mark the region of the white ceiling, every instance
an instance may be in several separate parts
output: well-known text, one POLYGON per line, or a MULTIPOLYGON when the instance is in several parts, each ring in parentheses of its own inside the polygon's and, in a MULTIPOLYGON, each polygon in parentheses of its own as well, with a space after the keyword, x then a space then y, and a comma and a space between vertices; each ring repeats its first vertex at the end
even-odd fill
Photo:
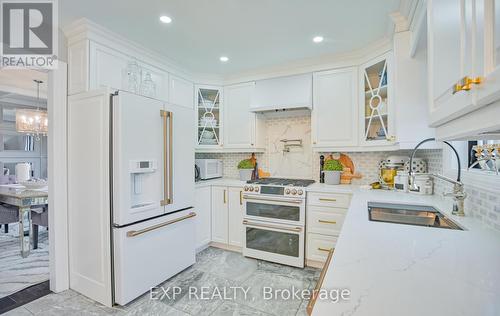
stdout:
POLYGON ((187 0, 59 0, 60 16, 60 24, 62 28, 77 18, 85 17, 119 34, 171 59, 192 72, 225 75, 284 64, 296 60, 352 51, 358 49, 386 36, 391 23, 388 14, 399 9, 400 0, 187 0), (174 21, 170 24, 161 24, 158 17, 163 14, 170 16, 174 21), (325 39, 323 43, 314 44, 311 39, 316 35, 322 35, 325 39), (218 58, 223 55, 228 56, 230 60, 226 63, 221 63, 218 58))

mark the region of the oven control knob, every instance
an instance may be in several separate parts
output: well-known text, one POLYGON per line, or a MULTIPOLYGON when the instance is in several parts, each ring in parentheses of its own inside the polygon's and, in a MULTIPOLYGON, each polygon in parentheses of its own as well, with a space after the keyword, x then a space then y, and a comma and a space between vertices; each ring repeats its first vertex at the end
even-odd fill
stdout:
POLYGON ((256 187, 254 188, 255 192, 259 192, 259 187, 256 187))
POLYGON ((298 195, 302 195, 303 194, 303 190, 298 189, 300 190, 298 190, 298 195))
POLYGON ((286 189, 285 192, 286 194, 290 194, 290 189, 286 189))
POLYGON ((246 186, 244 186, 244 191, 248 191, 250 189, 246 186))
POLYGON ((250 192, 254 191, 254 188, 250 186, 249 189, 249 191, 252 191, 250 192))
POLYGON ((292 195, 296 195, 297 194, 297 190, 296 189, 292 189, 291 191, 292 195))

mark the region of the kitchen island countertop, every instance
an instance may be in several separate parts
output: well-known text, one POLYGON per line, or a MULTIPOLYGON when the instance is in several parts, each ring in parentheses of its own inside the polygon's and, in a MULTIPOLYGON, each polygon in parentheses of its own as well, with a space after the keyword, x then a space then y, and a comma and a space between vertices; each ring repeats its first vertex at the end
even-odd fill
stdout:
POLYGON ((313 309, 313 316, 348 315, 479 315, 500 315, 500 232, 490 229, 467 213, 467 217, 458 217, 449 214, 452 206, 451 199, 434 196, 427 196, 388 191, 371 190, 353 187, 353 197, 336 248, 322 284, 322 289, 350 289, 350 300, 335 303, 331 300, 322 300, 318 298, 313 309), (368 221, 367 201, 420 204, 433 206, 466 229, 462 231, 368 221))

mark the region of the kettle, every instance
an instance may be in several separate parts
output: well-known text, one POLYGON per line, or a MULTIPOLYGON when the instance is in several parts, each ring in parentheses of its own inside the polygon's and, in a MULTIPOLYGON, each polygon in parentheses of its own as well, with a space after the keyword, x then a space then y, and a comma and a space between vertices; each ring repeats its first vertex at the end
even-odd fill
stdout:
POLYGON ((30 180, 31 176, 31 164, 26 162, 22 163, 17 163, 15 167, 15 173, 17 180, 18 183, 24 182, 30 180))

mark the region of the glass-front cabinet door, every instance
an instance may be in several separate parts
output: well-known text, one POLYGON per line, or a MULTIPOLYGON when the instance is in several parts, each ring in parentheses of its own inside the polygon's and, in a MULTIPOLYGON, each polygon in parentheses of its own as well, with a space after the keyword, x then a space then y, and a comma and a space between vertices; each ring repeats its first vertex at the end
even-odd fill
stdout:
POLYGON ((391 92, 391 55, 387 54, 371 61, 360 68, 361 87, 363 87, 361 94, 360 126, 362 127, 361 134, 361 143, 365 145, 389 145, 395 143, 394 119, 391 92))
POLYGON ((196 97, 197 119, 196 125, 197 127, 197 138, 196 143, 198 148, 210 148, 222 146, 222 109, 223 99, 222 95, 223 91, 221 87, 207 86, 196 86, 196 97))
POLYGON ((483 106, 499 100, 498 94, 500 90, 500 0, 486 0, 484 1, 476 1, 475 10, 476 20, 476 46, 474 47, 475 53, 475 67, 478 68, 471 79, 471 88, 477 91, 477 106, 483 106))

